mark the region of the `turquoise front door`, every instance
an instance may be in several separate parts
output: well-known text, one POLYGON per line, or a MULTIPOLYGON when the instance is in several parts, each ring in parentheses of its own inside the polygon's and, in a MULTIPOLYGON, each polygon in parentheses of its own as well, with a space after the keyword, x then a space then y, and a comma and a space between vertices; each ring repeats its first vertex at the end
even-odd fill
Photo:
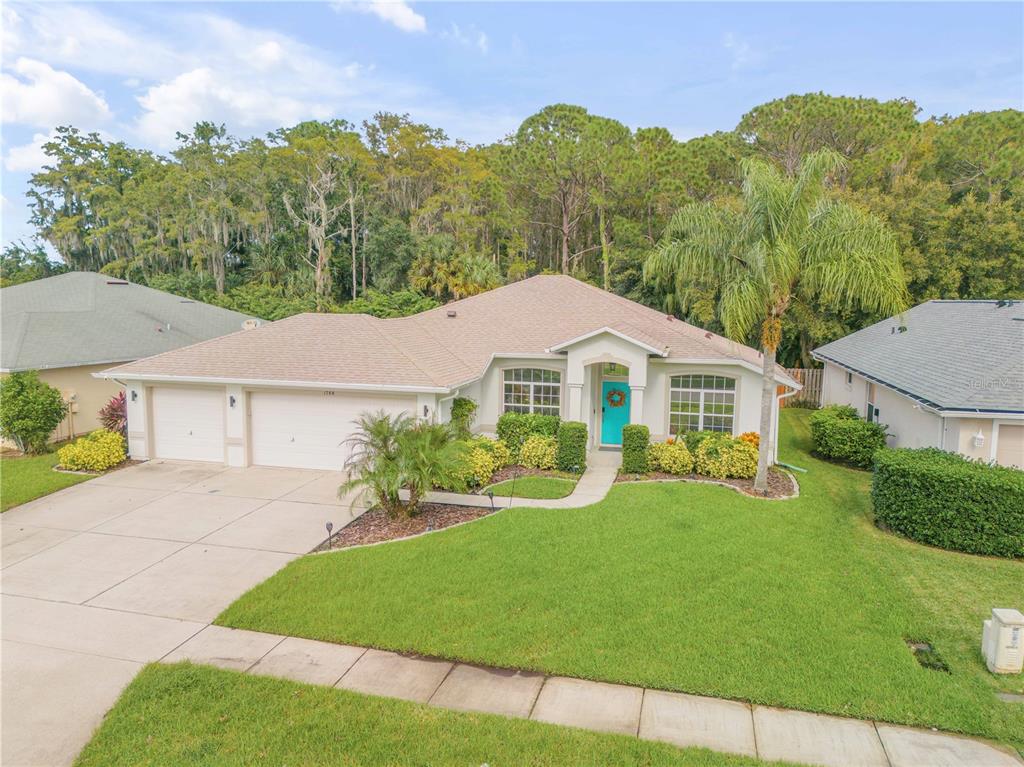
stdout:
POLYGON ((630 395, 628 384, 623 382, 603 381, 602 386, 602 416, 601 443, 607 445, 622 445, 622 428, 629 423, 630 395))

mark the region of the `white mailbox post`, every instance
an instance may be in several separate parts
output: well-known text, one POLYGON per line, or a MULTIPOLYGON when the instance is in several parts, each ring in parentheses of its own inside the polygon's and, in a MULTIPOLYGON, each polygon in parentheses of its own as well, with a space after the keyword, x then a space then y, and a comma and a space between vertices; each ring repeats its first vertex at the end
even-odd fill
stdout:
POLYGON ((1004 608, 992 608, 992 618, 983 622, 982 652, 989 670, 994 673, 1006 674, 1021 673, 1024 666, 1024 615, 1019 610, 1004 608))

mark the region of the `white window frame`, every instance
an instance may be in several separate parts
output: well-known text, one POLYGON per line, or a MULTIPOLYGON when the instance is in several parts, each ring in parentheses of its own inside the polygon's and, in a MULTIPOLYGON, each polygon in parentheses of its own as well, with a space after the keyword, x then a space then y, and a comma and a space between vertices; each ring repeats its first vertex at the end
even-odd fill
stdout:
POLYGON ((551 367, 518 365, 501 369, 500 383, 501 403, 501 412, 524 412, 518 408, 524 407, 528 408, 526 412, 560 416, 562 412, 563 392, 563 371, 551 367), (505 376, 517 370, 530 371, 540 371, 556 376, 558 381, 507 381, 505 376), (506 384, 515 384, 528 387, 528 401, 526 405, 507 402, 506 384), (535 390, 539 387, 549 387, 553 388, 557 401, 554 405, 538 405, 535 401, 535 390))
POLYGON ((672 396, 673 392, 687 392, 699 394, 697 415, 698 423, 697 431, 711 430, 725 434, 735 435, 739 386, 739 380, 732 376, 713 373, 689 372, 679 372, 669 375, 668 386, 668 400, 667 429, 669 434, 675 435, 691 429, 677 428, 673 425, 672 396), (732 413, 728 415, 705 413, 706 394, 732 394, 732 413), (729 428, 725 430, 717 429, 705 429, 705 416, 731 419, 729 428), (719 378, 732 382, 732 389, 703 388, 703 378, 719 378), (702 386, 698 388, 690 387, 674 386, 674 378, 702 376, 702 386))

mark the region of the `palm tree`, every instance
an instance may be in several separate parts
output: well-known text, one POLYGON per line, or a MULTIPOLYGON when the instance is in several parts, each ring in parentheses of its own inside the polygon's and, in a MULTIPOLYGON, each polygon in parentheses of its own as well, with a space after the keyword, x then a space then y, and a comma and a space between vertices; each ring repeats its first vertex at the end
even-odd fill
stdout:
POLYGON ((767 489, 767 474, 773 452, 770 430, 775 383, 775 360, 784 317, 795 302, 845 309, 860 308, 873 314, 890 315, 903 310, 908 295, 895 239, 883 222, 864 210, 831 198, 827 192, 827 178, 845 166, 842 157, 829 149, 806 155, 794 177, 788 177, 764 161, 749 159, 742 161, 742 197, 738 205, 690 204, 677 211, 644 268, 645 280, 659 284, 683 310, 703 291, 710 289, 718 295, 718 312, 727 335, 743 342, 756 331, 764 354, 759 456, 755 487, 762 492, 767 489))

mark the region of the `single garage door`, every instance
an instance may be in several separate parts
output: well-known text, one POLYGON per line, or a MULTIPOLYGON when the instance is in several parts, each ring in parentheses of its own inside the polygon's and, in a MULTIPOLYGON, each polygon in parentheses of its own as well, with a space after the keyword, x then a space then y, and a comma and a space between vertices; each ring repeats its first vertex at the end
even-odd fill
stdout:
POLYGON ((353 421, 364 412, 375 412, 382 409, 390 413, 415 413, 416 401, 414 397, 390 397, 378 395, 337 392, 301 392, 257 391, 249 394, 250 420, 251 462, 255 465, 334 470, 341 470, 350 450, 344 443, 354 430, 353 421))
POLYGON ((157 387, 152 390, 153 440, 155 458, 219 462, 225 461, 224 434, 224 391, 219 389, 199 388, 157 387))

